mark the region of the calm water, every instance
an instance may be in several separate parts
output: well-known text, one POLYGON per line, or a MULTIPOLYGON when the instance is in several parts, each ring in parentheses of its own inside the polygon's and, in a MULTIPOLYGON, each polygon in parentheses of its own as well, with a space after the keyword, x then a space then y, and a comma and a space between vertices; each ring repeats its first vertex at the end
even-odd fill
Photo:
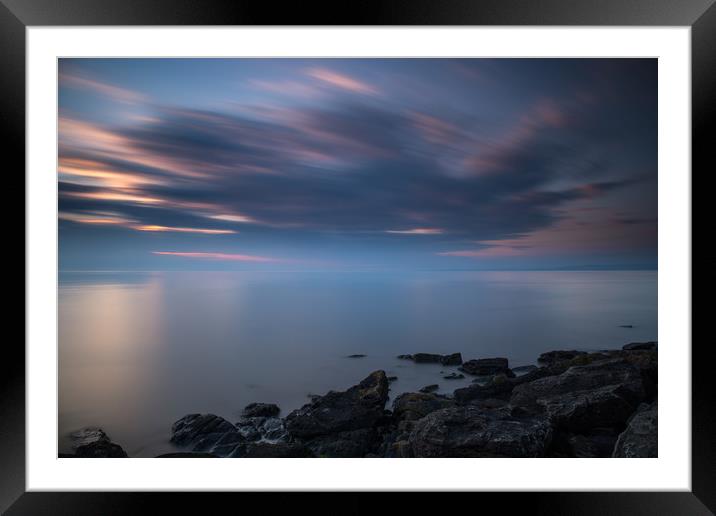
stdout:
POLYGON ((347 388, 378 368, 400 378, 391 385, 391 396, 435 382, 447 393, 471 380, 443 380, 440 373, 455 370, 438 365, 418 365, 394 358, 397 354, 417 352, 462 353, 465 359, 506 355, 512 366, 532 364, 541 352, 561 348, 594 349, 618 347, 629 341, 657 340, 657 272, 604 272, 478 272, 348 273, 277 272, 61 273, 59 290, 59 420, 60 452, 69 450, 66 434, 84 426, 101 426, 133 456, 151 456, 174 449, 168 442, 172 422, 191 412, 212 412, 234 421, 246 404, 255 401, 279 403, 285 414, 307 402, 309 394, 347 388), (368 355, 357 360, 345 357, 356 353, 368 355), (632 329, 619 328, 625 324, 635 325, 632 329))

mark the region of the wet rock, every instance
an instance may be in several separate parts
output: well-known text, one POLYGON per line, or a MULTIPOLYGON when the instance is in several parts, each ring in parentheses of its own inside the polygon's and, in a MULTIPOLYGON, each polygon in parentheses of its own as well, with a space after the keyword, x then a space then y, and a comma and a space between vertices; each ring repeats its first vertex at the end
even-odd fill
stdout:
POLYGON ((519 374, 523 374, 528 373, 534 371, 538 369, 538 367, 534 365, 527 365, 525 366, 514 367, 511 369, 514 373, 519 374))
POLYGON ((454 373, 454 372, 443 376, 443 379, 449 380, 458 379, 463 379, 466 377, 462 374, 454 373))
POLYGON ((443 365, 448 366, 461 365, 463 362, 461 353, 452 353, 454 354, 446 355, 442 356, 440 363, 443 365))
POLYGON ((375 450, 379 444, 378 433, 374 428, 362 428, 364 429, 353 430, 315 437, 304 443, 314 456, 319 457, 342 458, 350 458, 363 457, 375 450))
POLYGON ((318 398, 289 414, 285 420, 285 425, 290 434, 296 437, 303 438, 350 430, 354 430, 371 427, 384 416, 384 408, 388 395, 388 381, 384 371, 375 371, 357 385, 342 392, 332 391, 318 398))
POLYGON ((170 440, 173 443, 182 446, 194 445, 211 434, 222 434, 236 431, 236 427, 228 421, 221 417, 213 414, 190 414, 180 419, 173 424, 171 430, 172 434, 170 440))
POLYGON ((438 384, 433 384, 425 386, 418 391, 421 393, 431 393, 436 391, 440 388, 438 384))
POLYGON ((516 418, 503 410, 487 411, 474 406, 465 406, 438 410, 419 420, 410 434, 409 441, 412 451, 416 457, 543 457, 552 437, 552 430, 546 419, 532 418, 516 418))
POLYGON ((282 419, 277 417, 242 417, 235 425, 238 433, 243 437, 245 441, 251 441, 266 440, 275 442, 285 440, 289 437, 282 419))
POLYGON ((277 405, 269 403, 251 403, 245 407, 242 413, 242 417, 274 417, 279 415, 280 409, 277 405))
POLYGON ((505 374, 509 374, 508 363, 508 359, 504 358, 488 358, 486 359, 475 359, 464 362, 460 368, 461 371, 476 376, 492 375, 501 373, 505 374))
POLYGON ((89 427, 73 433, 71 437, 73 441, 74 457, 83 458, 126 458, 128 456, 121 446, 116 443, 112 442, 108 435, 100 428, 89 427))
POLYGON ((645 350, 652 350, 656 349, 657 343, 658 342, 652 341, 648 342, 637 342, 631 343, 624 345, 622 349, 626 351, 645 350))
POLYGON ((435 394, 425 393, 410 393, 404 393, 398 396, 393 403, 393 414, 395 419, 411 421, 419 419, 434 411, 450 407, 455 406, 455 401, 435 394))
POLYGON ((613 453, 612 457, 633 458, 654 458, 658 457, 658 408, 657 401, 649 405, 643 404, 630 419, 625 430, 618 437, 613 453))
POLYGON ((551 351, 541 354, 538 359, 538 363, 545 365, 550 365, 567 360, 571 360, 578 356, 588 354, 584 351, 570 350, 557 350, 555 351, 551 351))
POLYGON ((245 444, 246 440, 242 434, 234 431, 223 433, 213 433, 207 435, 198 441, 191 451, 196 452, 204 452, 221 457, 229 456, 237 446, 245 444))
MULTIPOLYGON (((546 398, 552 398, 563 394, 594 390, 611 385, 622 385, 623 387, 619 394, 630 403, 634 405, 644 399, 645 395, 640 373, 637 368, 625 360, 618 358, 598 361, 587 365, 571 367, 561 374, 553 376, 549 376, 520 384, 514 387, 510 400, 511 404, 515 406, 528 406, 536 404, 539 399, 546 398)), ((525 376, 515 379, 520 380, 525 376)))

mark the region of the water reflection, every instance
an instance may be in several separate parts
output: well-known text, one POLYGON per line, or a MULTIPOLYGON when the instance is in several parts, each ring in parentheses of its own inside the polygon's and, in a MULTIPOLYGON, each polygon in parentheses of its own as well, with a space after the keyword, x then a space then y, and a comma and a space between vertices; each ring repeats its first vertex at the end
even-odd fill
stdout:
POLYGON ((86 425, 100 425, 132 455, 150 456, 172 449, 168 442, 170 423, 189 412, 213 412, 233 420, 243 406, 252 401, 277 402, 286 412, 306 402, 308 394, 347 387, 377 368, 400 377, 391 387, 393 395, 434 382, 451 391, 470 380, 439 382, 442 366, 418 365, 395 359, 397 354, 421 351, 444 353, 461 351, 465 357, 508 356, 514 366, 531 363, 541 351, 558 348, 595 349, 620 346, 631 340, 656 340, 656 272, 556 272, 321 273, 172 272, 164 273, 63 274, 60 279, 59 308, 60 446, 67 446, 63 434, 86 425), (369 355, 361 359, 344 358, 355 352, 369 355), (633 330, 618 327, 632 323, 633 330))

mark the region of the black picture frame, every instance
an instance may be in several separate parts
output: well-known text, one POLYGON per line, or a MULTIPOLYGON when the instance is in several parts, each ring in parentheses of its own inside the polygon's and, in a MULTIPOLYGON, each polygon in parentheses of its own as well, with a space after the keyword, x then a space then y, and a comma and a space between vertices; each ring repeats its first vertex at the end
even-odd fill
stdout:
MULTIPOLYGON (((691 26, 692 62, 692 171, 699 168, 703 176, 716 168, 711 136, 716 130, 716 0, 429 0, 386 0, 382 2, 286 3, 277 6, 266 2, 195 0, 0 0, 0 104, 5 158, 10 157, 15 170, 25 170, 25 28, 32 26, 95 25, 554 25, 691 26)), ((538 514, 711 514, 716 508, 716 418, 714 412, 716 387, 711 365, 709 344, 702 340, 692 344, 692 492, 585 493, 477 493, 457 496, 456 500, 478 496, 468 504, 482 508, 485 502, 538 514)), ((217 512, 232 497, 253 498, 255 494, 193 494, 25 492, 25 352, 19 341, 7 339, 0 379, 0 510, 9 514, 120 514, 143 511, 152 503, 161 502, 164 511, 196 512, 203 514, 217 512)), ((373 510, 375 494, 350 494, 350 502, 331 507, 349 513, 373 510)), ((313 512, 333 512, 328 504, 323 510, 303 496, 288 495, 289 503, 313 505, 313 512)), ((407 503, 425 504, 423 496, 414 496, 407 503)), ((274 499, 270 505, 281 509, 274 499)), ((24 190, 24 180, 16 191, 24 190)))

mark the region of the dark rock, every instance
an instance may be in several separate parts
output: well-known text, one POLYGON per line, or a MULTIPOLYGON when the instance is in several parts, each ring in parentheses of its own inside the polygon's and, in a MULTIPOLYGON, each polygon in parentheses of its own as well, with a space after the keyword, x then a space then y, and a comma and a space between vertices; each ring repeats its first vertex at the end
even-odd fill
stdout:
POLYGON ((244 458, 298 458, 313 457, 311 451, 305 446, 299 443, 276 443, 259 442, 255 443, 248 443, 242 446, 237 447, 230 456, 244 458))
POLYGON ((416 393, 408 392, 400 395, 393 401, 393 414, 396 419, 410 421, 419 419, 434 411, 454 406, 456 401, 438 395, 427 393, 416 393))
POLYGON ((489 411, 473 406, 465 406, 443 409, 433 412, 417 422, 409 437, 409 442, 414 456, 420 457, 543 457, 551 440, 552 430, 546 419, 532 418, 517 418, 502 410, 489 411))
POLYGON ((111 441, 108 435, 101 428, 86 428, 70 435, 73 441, 74 457, 83 458, 126 458, 128 456, 121 446, 111 441))
POLYGON ((363 358, 367 356, 368 355, 362 354, 351 354, 353 355, 348 355, 347 358, 363 358))
POLYGON ((477 376, 492 375, 502 373, 508 374, 508 359, 504 358, 488 358, 486 359, 474 359, 463 363, 460 370, 466 373, 477 376))
POLYGON ((546 413, 555 427, 577 433, 587 432, 591 429, 599 427, 622 427, 636 408, 631 400, 632 396, 631 388, 622 383, 585 391, 577 391, 540 399, 539 403, 545 407, 546 413))
POLYGON ((242 413, 242 417, 274 417, 279 415, 280 409, 277 405, 269 403, 251 403, 245 407, 242 413))
POLYGON ((402 359, 412 360, 417 363, 439 363, 446 366, 462 364, 462 358, 461 353, 453 353, 448 355, 444 355, 427 353, 417 353, 413 354, 408 354, 398 355, 397 358, 402 359))
POLYGON ((620 325, 619 327, 623 328, 630 329, 634 327, 634 326, 630 324, 628 325, 620 325))
POLYGON ((515 373, 528 373, 534 371, 538 369, 538 367, 534 365, 527 365, 525 366, 513 367, 511 370, 515 373))
POLYGON ((578 356, 588 354, 584 351, 570 350, 558 350, 556 351, 552 351, 541 354, 538 359, 538 363, 546 365, 550 365, 567 360, 570 360, 578 356))
POLYGON ((232 431, 221 434, 214 433, 210 434, 198 441, 192 450, 194 452, 206 452, 221 457, 229 456, 233 452, 236 447, 246 443, 245 437, 239 432, 232 431))
MULTIPOLYGON (((620 385, 624 387, 618 394, 633 405, 644 399, 645 395, 640 373, 637 368, 625 360, 618 358, 598 361, 587 365, 571 367, 561 374, 554 376, 548 376, 532 381, 522 383, 514 387, 510 401, 513 406, 526 406, 535 405, 540 398, 551 398, 563 394, 594 390, 611 385, 620 385)), ((525 375, 514 380, 522 380, 525 375)))
POLYGON ((631 458, 654 458, 658 457, 658 408, 657 401, 649 405, 643 404, 630 419, 625 430, 618 437, 613 453, 612 457, 631 458))
POLYGON ((384 371, 375 371, 357 385, 343 392, 332 391, 323 396, 319 397, 288 415, 285 420, 285 426, 291 435, 301 438, 317 436, 331 433, 370 427, 384 416, 384 408, 388 395, 388 381, 384 371))
POLYGON ((443 376, 443 379, 449 380, 458 379, 463 379, 466 377, 462 374, 454 373, 454 372, 447 375, 443 376))
POLYGON ((622 349, 626 351, 645 350, 652 350, 656 349, 657 343, 658 342, 652 341, 648 342, 635 342, 624 345, 622 349))
POLYGON ((235 424, 237 432, 242 435, 245 441, 250 441, 267 440, 276 442, 286 440, 288 436, 283 419, 276 417, 243 417, 235 424))
POLYGON ((567 446, 567 456, 581 458, 607 458, 611 456, 614 445, 617 438, 617 434, 612 428, 597 428, 586 434, 568 434, 566 442, 567 446))
POLYGON ((365 428, 361 429, 341 432, 315 437, 304 443, 307 448, 317 457, 344 458, 350 458, 363 457, 376 449, 378 445, 378 434, 376 430, 372 428, 365 428))
POLYGON ((388 376, 387 378, 388 382, 392 382, 391 383, 397 380, 399 378, 396 376, 388 376))
POLYGON ((202 439, 212 434, 222 434, 235 431, 237 430, 230 422, 219 416, 212 414, 190 414, 180 419, 173 424, 171 430, 172 434, 170 440, 171 442, 181 446, 186 446, 197 443, 202 439))
POLYGON ((177 452, 173 453, 169 453, 156 456, 155 458, 218 458, 218 456, 211 453, 193 452, 177 452))
POLYGON ((463 404, 475 400, 492 399, 508 400, 514 388, 519 385, 531 382, 538 379, 558 374, 564 371, 564 368, 544 367, 540 367, 522 375, 513 378, 502 375, 496 375, 485 382, 480 379, 475 380, 472 385, 454 391, 454 397, 458 402, 463 404))
POLYGON ((424 387, 419 390, 420 393, 431 393, 436 391, 440 388, 438 384, 432 384, 424 387))
POLYGON ((440 362, 443 365, 448 366, 461 365, 463 362, 461 353, 452 353, 454 354, 446 355, 442 356, 440 362))

